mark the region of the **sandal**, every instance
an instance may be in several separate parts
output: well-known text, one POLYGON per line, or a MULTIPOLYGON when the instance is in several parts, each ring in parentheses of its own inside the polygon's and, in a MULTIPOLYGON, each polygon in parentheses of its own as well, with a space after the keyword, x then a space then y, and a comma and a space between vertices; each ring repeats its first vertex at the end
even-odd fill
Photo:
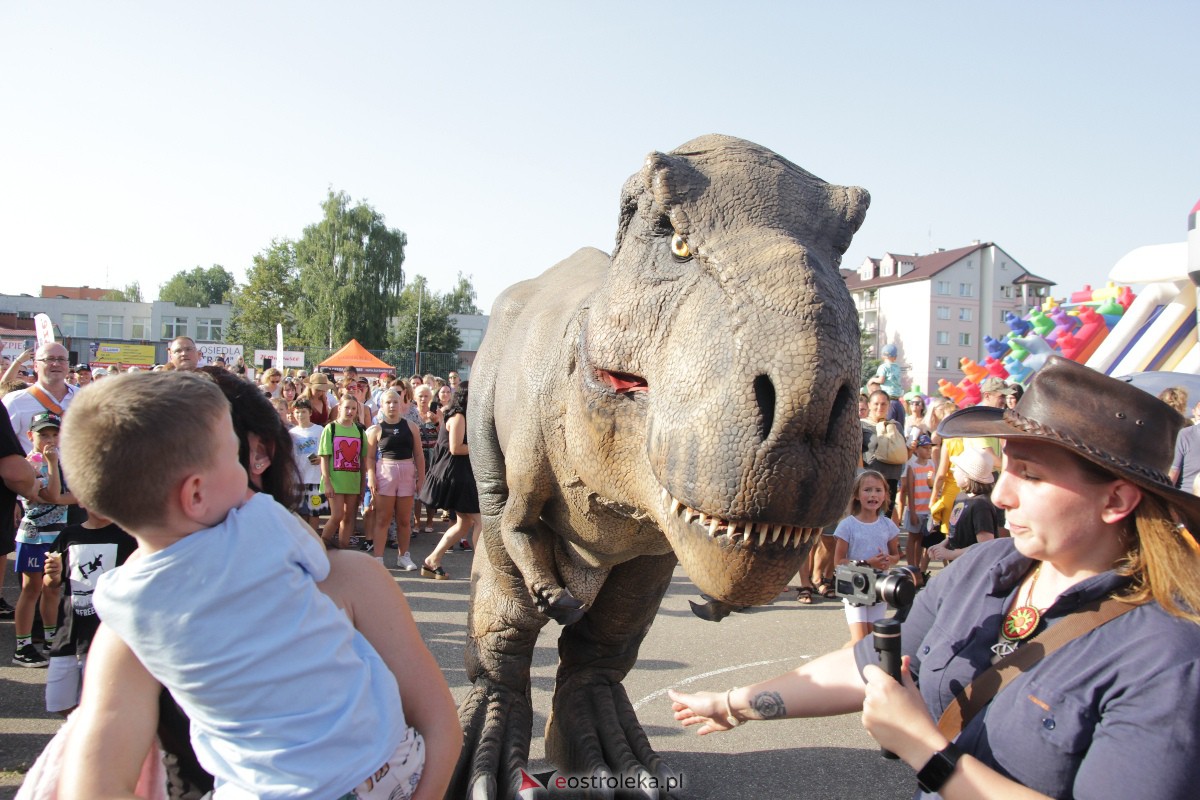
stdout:
POLYGON ((836 599, 839 597, 832 583, 826 580, 822 580, 817 586, 816 593, 822 597, 828 599, 836 599))
POLYGON ((800 604, 808 605, 813 603, 813 589, 810 587, 802 586, 797 588, 797 602, 800 604))
POLYGON ((447 580, 448 576, 444 569, 440 566, 432 567, 424 560, 421 567, 421 576, 438 580, 447 580))

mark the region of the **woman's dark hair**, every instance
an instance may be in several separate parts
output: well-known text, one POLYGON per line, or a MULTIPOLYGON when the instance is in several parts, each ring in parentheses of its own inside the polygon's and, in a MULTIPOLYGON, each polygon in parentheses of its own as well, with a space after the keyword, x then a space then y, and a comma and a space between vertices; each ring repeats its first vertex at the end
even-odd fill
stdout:
POLYGON ((449 407, 446 411, 446 419, 456 414, 462 414, 465 418, 467 410, 469 390, 468 392, 469 381, 462 381, 454 392, 449 407))
POLYGON ((249 433, 255 433, 271 452, 270 464, 261 476, 261 490, 289 509, 294 507, 299 499, 299 480, 291 438, 270 400, 256 386, 219 367, 203 367, 199 369, 215 381, 230 403, 233 426, 239 439, 239 461, 249 472, 249 433))
POLYGON ((1014 402, 1020 400, 1024 393, 1024 387, 1018 383, 1013 383, 1009 385, 1012 390, 1011 396, 1014 398, 1014 402))

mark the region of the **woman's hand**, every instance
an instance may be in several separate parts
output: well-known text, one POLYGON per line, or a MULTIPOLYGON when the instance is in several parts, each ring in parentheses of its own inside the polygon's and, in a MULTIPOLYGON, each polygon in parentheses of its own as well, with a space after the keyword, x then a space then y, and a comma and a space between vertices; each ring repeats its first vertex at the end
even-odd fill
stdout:
POLYGON ((672 707, 675 719, 681 722, 683 726, 702 725, 697 732, 700 735, 730 730, 740 721, 733 718, 727 703, 728 693, 701 692, 693 694, 684 694, 668 689, 668 695, 672 701, 672 707))
POLYGON ((902 664, 902 682, 898 683, 878 666, 867 666, 863 673, 867 683, 861 722, 867 731, 883 748, 896 754, 915 769, 920 769, 934 753, 945 747, 948 742, 933 721, 911 676, 909 668, 910 657, 904 656, 902 664))

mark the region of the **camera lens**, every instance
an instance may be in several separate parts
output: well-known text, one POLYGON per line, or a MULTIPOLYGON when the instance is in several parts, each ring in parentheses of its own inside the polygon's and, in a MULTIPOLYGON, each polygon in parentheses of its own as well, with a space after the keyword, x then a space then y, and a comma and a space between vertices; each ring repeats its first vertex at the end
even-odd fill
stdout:
POLYGON ((876 583, 878 594, 882 599, 895 608, 903 608, 911 605, 915 597, 916 590, 915 585, 911 572, 904 567, 891 572, 876 583))

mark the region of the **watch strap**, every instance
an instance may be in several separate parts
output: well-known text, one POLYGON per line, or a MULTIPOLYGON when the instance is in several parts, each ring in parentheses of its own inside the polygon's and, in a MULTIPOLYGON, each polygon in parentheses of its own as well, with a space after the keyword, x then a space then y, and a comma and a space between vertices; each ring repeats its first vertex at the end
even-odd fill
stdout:
POLYGON ((938 793, 955 771, 957 763, 962 754, 957 746, 952 741, 943 749, 933 754, 928 761, 917 774, 917 779, 920 789, 927 793, 938 793))

